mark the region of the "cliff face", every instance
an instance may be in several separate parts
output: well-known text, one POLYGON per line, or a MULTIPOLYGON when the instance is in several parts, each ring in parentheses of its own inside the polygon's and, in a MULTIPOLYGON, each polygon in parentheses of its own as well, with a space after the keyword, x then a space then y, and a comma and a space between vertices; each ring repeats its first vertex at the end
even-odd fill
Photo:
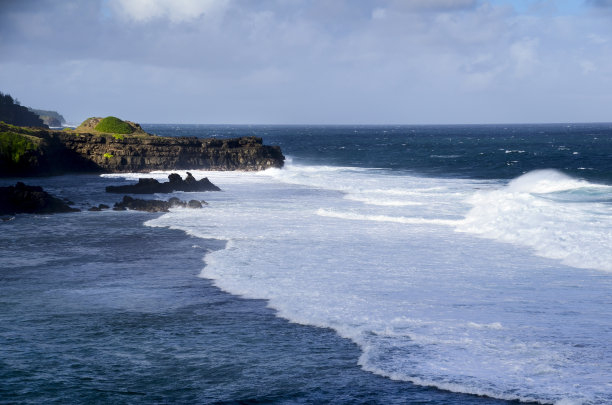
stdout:
POLYGON ((85 134, 78 136, 70 134, 58 134, 59 142, 68 150, 88 160, 104 171, 113 172, 139 172, 155 170, 186 169, 227 170, 262 170, 283 165, 284 157, 278 147, 264 146, 261 138, 249 137, 223 140, 191 138, 171 138, 151 136, 147 137, 108 137, 85 134))
POLYGON ((0 133, 9 131, 15 136, 21 136, 36 141, 37 146, 26 150, 18 156, 0 145, 0 176, 48 175, 69 172, 145 172, 155 170, 195 169, 212 170, 240 170, 251 171, 283 167, 284 157, 279 147, 263 145, 261 138, 249 137, 229 139, 175 138, 146 135, 123 135, 79 133, 71 131, 52 131, 25 129, 11 126, 0 123, 0 133))
POLYGON ((62 115, 55 111, 35 109, 31 108, 27 108, 32 112, 37 115, 43 122, 46 126, 53 127, 61 127, 65 123, 65 119, 62 115))

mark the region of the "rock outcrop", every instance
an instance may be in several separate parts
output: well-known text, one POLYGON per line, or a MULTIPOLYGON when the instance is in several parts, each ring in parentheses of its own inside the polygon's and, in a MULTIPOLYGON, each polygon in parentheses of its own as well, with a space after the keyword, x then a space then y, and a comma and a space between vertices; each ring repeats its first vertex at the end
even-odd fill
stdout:
POLYGON ((64 201, 51 195, 38 186, 28 186, 21 182, 17 182, 16 186, 0 187, 0 215, 11 215, 21 213, 34 213, 45 214, 56 213, 75 212, 80 210, 71 207, 64 201))
POLYGON ((121 202, 116 203, 113 208, 113 210, 120 211, 128 209, 149 212, 167 212, 173 207, 202 208, 202 202, 195 200, 190 200, 189 202, 185 202, 175 197, 171 198, 167 201, 159 200, 152 200, 138 199, 128 196, 124 196, 121 202))
POLYGON ((147 172, 155 170, 185 170, 194 169, 227 171, 232 170, 254 171, 282 167, 284 163, 284 157, 279 147, 263 145, 261 137, 246 137, 230 139, 179 138, 163 137, 151 135, 125 135, 68 131, 56 131, 12 126, 0 122, 0 142, 3 133, 7 133, 8 144, 0 143, 0 176, 15 176, 48 175, 73 172, 147 172), (31 145, 24 149, 21 144, 31 145))
POLYGON ((188 172, 184 181, 179 174, 173 173, 168 176, 169 181, 162 183, 155 179, 151 178, 140 178, 137 184, 118 186, 106 186, 106 192, 115 193, 147 194, 162 193, 170 193, 176 191, 192 192, 205 191, 221 191, 221 189, 215 185, 206 178, 196 180, 191 173, 188 172))

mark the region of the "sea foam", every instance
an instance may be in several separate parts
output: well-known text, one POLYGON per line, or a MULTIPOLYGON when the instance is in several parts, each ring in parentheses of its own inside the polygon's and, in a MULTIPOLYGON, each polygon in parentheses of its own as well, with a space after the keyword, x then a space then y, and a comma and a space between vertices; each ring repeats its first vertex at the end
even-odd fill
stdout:
POLYGON ((547 171, 508 182, 415 177, 407 174, 352 168, 287 165, 284 169, 253 173, 193 172, 196 178, 206 176, 225 191, 199 195, 211 204, 202 210, 174 210, 146 224, 181 229, 197 237, 227 240, 227 248, 207 254, 201 276, 212 279, 220 289, 248 298, 266 299, 281 317, 303 324, 331 328, 357 343, 363 351, 358 363, 366 370, 392 378, 454 391, 508 399, 535 400, 543 402, 603 404, 612 396, 612 354, 608 347, 612 337, 612 327, 608 312, 612 275, 592 269, 604 267, 609 254, 610 225, 605 215, 610 206, 597 202, 566 203, 556 193, 575 193, 578 188, 605 194, 606 190, 547 171), (371 204, 368 198, 405 200, 416 204, 404 205, 371 204), (593 259, 598 254, 607 259, 593 259))
POLYGON ((540 170, 528 173, 510 182, 505 186, 493 190, 479 191, 466 200, 473 206, 457 229, 463 231, 506 242, 527 246, 534 249, 535 253, 544 257, 561 260, 565 264, 580 268, 592 268, 612 272, 612 206, 598 201, 612 201, 612 187, 595 184, 572 178, 554 170, 540 170))

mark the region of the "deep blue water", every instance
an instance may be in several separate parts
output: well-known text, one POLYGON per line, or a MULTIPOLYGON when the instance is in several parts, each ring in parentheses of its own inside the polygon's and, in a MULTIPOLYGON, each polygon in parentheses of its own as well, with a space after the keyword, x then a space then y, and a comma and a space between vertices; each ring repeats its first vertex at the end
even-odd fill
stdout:
MULTIPOLYGON (((193 238, 178 230, 142 226, 157 214, 106 211, 101 213, 85 212, 50 216, 18 215, 15 220, 0 223, 0 403, 356 403, 501 404, 507 401, 449 392, 396 381, 362 370, 358 365, 359 347, 328 329, 298 325, 277 317, 264 300, 245 300, 223 292, 199 276, 206 252, 225 248, 223 240, 193 238)), ((511 179, 534 169, 552 168, 589 181, 612 184, 612 124, 577 124, 569 125, 451 126, 416 126, 412 127, 143 125, 144 130, 166 136, 229 137, 251 135, 262 136, 265 143, 279 145, 294 163, 384 169, 396 173, 467 179, 511 179)), ((89 175, 32 179, 1 179, 0 186, 20 181, 40 185, 53 194, 73 200, 82 208, 119 199, 104 193, 104 187, 118 180, 89 175)))
POLYGON ((483 179, 510 179, 532 170, 546 168, 557 169, 570 175, 612 185, 612 124, 607 123, 587 124, 473 125, 417 126, 233 126, 211 125, 143 125, 144 130, 160 135, 169 136, 229 137, 253 135, 263 137, 266 144, 280 145, 284 153, 294 158, 297 163, 374 168, 409 171, 418 174, 483 179))

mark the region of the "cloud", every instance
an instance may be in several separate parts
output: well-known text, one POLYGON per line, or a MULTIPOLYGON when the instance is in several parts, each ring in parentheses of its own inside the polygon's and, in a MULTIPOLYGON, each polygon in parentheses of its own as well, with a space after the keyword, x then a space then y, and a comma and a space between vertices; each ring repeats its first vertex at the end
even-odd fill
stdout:
POLYGON ((222 13, 228 5, 229 0, 109 0, 108 4, 116 15, 139 22, 146 22, 157 19, 162 19, 166 18, 175 23, 189 21, 197 19, 206 14, 215 14, 222 13))
POLYGON ((514 66, 514 71, 517 77, 522 78, 533 73, 537 68, 539 61, 537 50, 539 40, 527 38, 521 40, 512 44, 509 50, 514 66))
POLYGON ((399 9, 410 10, 447 11, 466 9, 470 9, 476 7, 479 2, 476 0, 393 0, 391 3, 391 7, 399 9))
POLYGON ((590 97, 599 97, 589 113, 606 120, 605 106, 612 102, 612 35, 608 19, 598 12, 567 15, 517 13, 504 2, 465 0, 269 0, 175 1, 112 0, 60 2, 52 0, 15 1, 10 8, 0 1, 0 77, 5 78, 0 89, 38 107, 57 108, 77 121, 90 115, 116 112, 143 122, 314 123, 434 123, 512 121, 557 121, 571 119, 572 107, 584 109, 590 97))
POLYGON ((612 8, 612 0, 587 0, 587 4, 589 4, 596 7, 608 8, 612 8))

